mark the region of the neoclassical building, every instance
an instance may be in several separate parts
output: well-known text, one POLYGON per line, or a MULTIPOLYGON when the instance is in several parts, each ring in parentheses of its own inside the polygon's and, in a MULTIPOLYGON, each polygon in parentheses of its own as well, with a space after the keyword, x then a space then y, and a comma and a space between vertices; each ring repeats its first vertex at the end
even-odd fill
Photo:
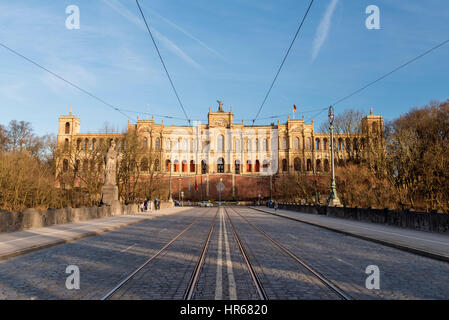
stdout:
MULTIPOLYGON (((147 159, 147 152, 142 152, 140 163, 142 175, 149 169, 148 161, 154 161, 154 168, 164 174, 182 178, 184 186, 186 177, 200 177, 203 184, 202 176, 208 181, 225 179, 232 188, 231 193, 235 197, 238 181, 242 185, 246 178, 256 178, 300 172, 323 174, 330 170, 330 133, 315 132, 313 121, 309 125, 303 120, 293 120, 289 118, 284 124, 279 122, 266 125, 248 125, 243 122, 235 123, 232 108, 226 113, 220 101, 218 109, 215 113, 209 108, 208 123, 195 123, 191 126, 169 126, 150 120, 137 120, 136 124, 128 124, 128 131, 136 131, 144 150, 152 152, 154 160, 147 159)), ((66 116, 59 117, 58 148, 62 150, 76 150, 82 153, 95 148, 105 141, 115 140, 118 149, 124 148, 124 134, 86 134, 80 132, 80 119, 70 113, 66 116)), ((356 153, 363 157, 363 148, 368 141, 380 139, 383 131, 383 117, 373 114, 371 109, 371 114, 362 119, 362 133, 334 133, 336 161, 344 161, 356 153)), ((59 159, 59 170, 66 170, 70 159, 59 159)), ((189 178, 189 191, 191 191, 191 179, 189 178)), ((90 165, 86 162, 82 165, 90 165)), ((209 194, 209 183, 207 187, 209 194)))

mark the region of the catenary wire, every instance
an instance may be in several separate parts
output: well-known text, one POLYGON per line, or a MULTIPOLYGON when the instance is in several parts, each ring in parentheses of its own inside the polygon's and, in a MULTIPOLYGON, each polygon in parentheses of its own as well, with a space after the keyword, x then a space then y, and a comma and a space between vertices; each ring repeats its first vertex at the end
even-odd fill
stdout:
POLYGON ((94 99, 113 109, 129 119, 129 120, 134 121, 134 120, 127 115, 119 108, 111 104, 99 97, 84 89, 59 75, 31 59, 27 57, 15 50, 0 42, 0 46, 6 49, 16 55, 24 59, 34 65, 47 72, 66 83, 75 88, 94 99))
POLYGON ((423 57, 437 49, 443 46, 449 42, 449 39, 444 41, 436 46, 417 56, 403 64, 397 67, 391 71, 385 74, 379 78, 358 89, 344 97, 338 100, 332 104, 334 106, 346 100, 360 92, 364 90, 394 73, 405 67, 423 57))
POLYGON ((277 71, 277 72, 261 105, 257 113, 255 118, 252 120, 254 124, 257 119, 270 94, 279 75, 288 56, 299 33, 302 28, 303 25, 313 4, 314 0, 311 0, 311 1, 305 14, 292 41, 284 57, 280 66, 277 71))
POLYGON ((178 101, 187 121, 188 121, 189 125, 191 125, 191 120, 188 116, 185 109, 183 104, 175 87, 171 77, 168 71, 164 61, 156 43, 156 42, 150 29, 144 14, 138 0, 136 0, 138 7, 143 19, 149 34, 154 45, 161 62, 168 78, 172 88, 176 96, 178 101))

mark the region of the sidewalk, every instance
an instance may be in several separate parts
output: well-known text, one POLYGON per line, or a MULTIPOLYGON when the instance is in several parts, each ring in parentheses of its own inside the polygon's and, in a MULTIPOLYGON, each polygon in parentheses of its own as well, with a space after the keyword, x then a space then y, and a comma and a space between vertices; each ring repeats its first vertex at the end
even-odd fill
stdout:
POLYGON ((96 235, 141 222, 190 209, 189 207, 173 207, 147 213, 141 213, 129 215, 116 216, 98 219, 88 220, 76 223, 56 225, 52 226, 27 230, 9 233, 0 233, 0 261, 37 250, 76 240, 86 237, 96 235))
POLYGON ((283 217, 306 223, 367 240, 376 242, 385 245, 443 261, 449 262, 449 235, 445 234, 433 233, 396 227, 392 226, 335 218, 322 215, 302 213, 288 210, 278 209, 276 215, 274 209, 263 207, 250 207, 256 210, 283 217))

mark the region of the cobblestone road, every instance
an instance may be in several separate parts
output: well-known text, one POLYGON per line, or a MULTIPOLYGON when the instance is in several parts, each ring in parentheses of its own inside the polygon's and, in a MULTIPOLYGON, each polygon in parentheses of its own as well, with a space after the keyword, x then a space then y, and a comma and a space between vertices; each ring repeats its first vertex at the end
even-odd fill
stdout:
POLYGON ((449 264, 353 237, 324 229, 259 212, 249 208, 242 208, 238 211, 276 240, 281 243, 308 264, 331 280, 347 293, 356 299, 449 299, 449 264), (379 267, 380 273, 380 290, 367 290, 364 283, 369 275, 364 272, 369 265, 375 265, 379 267))
MULTIPOLYGON (((176 214, 146 221, 100 235, 37 251, 0 262, 0 299, 100 299, 138 267, 198 218, 198 222, 148 265, 114 295, 113 299, 182 299, 198 260, 218 208, 193 208, 176 214), (80 270, 80 290, 67 290, 65 283, 68 276, 65 272, 68 265, 77 265, 80 270)), ((339 298, 310 273, 263 236, 233 210, 241 214, 291 251, 355 299, 449 299, 449 264, 298 222, 262 213, 246 207, 234 207, 227 210, 251 262, 269 299, 335 299, 339 298), (380 290, 365 289, 366 268, 371 264, 380 268, 380 290)), ((219 209, 206 255, 192 299, 259 299, 257 292, 238 247, 224 209, 219 209)))

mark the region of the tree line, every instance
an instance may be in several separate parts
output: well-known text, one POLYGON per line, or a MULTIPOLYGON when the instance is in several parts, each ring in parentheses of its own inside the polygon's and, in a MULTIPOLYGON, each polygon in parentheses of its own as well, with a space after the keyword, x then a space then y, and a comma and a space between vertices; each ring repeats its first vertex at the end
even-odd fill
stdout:
MULTIPOLYGON (((434 210, 449 212, 449 100, 442 103, 432 102, 420 108, 414 108, 405 114, 384 124, 382 143, 376 143, 368 142, 364 149, 357 152, 352 152, 346 155, 348 161, 336 161, 336 175, 337 193, 343 205, 354 207, 390 208, 402 210, 410 208, 419 211, 430 211, 434 210)), ((319 175, 314 172, 313 176, 300 173, 281 178, 282 182, 276 185, 278 198, 290 201, 302 201, 310 204, 319 202, 323 204, 329 193, 330 178, 329 174, 319 175)), ((348 110, 334 118, 336 131, 340 133, 361 133, 361 120, 364 114, 355 110, 348 110)), ((321 130, 328 130, 328 123, 321 125, 321 130)))
MULTIPOLYGON (((336 173, 337 193, 342 203, 347 206, 400 209, 412 208, 417 211, 449 211, 449 100, 443 103, 433 102, 420 108, 413 108, 407 113, 384 124, 381 143, 368 142, 365 148, 358 151, 349 150, 343 162, 337 158, 336 173)), ((29 122, 12 120, 8 125, 0 125, 0 209, 18 211, 32 207, 41 209, 70 206, 74 207, 99 205, 101 198, 101 188, 104 177, 104 159, 110 144, 110 140, 98 141, 96 145, 81 147, 74 141, 64 148, 58 149, 56 135, 37 136, 29 122)), ((150 146, 145 146, 134 130, 122 134, 118 146, 120 160, 117 170, 117 183, 122 202, 129 203, 157 197, 166 198, 168 194, 167 186, 161 174, 163 162, 158 151, 150 146)), ((275 182, 275 197, 280 200, 323 204, 329 192, 330 178, 329 173, 314 171, 312 175, 300 172, 290 175, 281 175, 275 182)), ((342 133, 360 133, 363 114, 356 110, 348 110, 335 117, 336 131, 342 133)), ((114 133, 106 124, 103 133, 114 133)), ((327 131, 329 125, 323 124, 320 130, 327 131)))
MULTIPOLYGON (((101 189, 104 179, 105 156, 110 145, 110 140, 106 139, 93 146, 82 149, 73 142, 69 145, 58 148, 56 135, 39 136, 35 134, 29 122, 12 120, 8 125, 0 125, 0 209, 11 211, 20 211, 31 207, 39 209, 88 206, 99 205, 101 200, 101 189)), ((151 149, 143 146, 136 132, 126 132, 121 135, 119 147, 120 160, 117 170, 117 181, 120 199, 125 203, 130 203, 158 197, 166 197, 168 192, 161 181, 161 176, 158 169, 158 154, 151 149), (146 159, 146 163, 141 162, 142 157, 146 159)), ((102 130, 106 133, 111 133, 111 128, 106 124, 102 130)))

